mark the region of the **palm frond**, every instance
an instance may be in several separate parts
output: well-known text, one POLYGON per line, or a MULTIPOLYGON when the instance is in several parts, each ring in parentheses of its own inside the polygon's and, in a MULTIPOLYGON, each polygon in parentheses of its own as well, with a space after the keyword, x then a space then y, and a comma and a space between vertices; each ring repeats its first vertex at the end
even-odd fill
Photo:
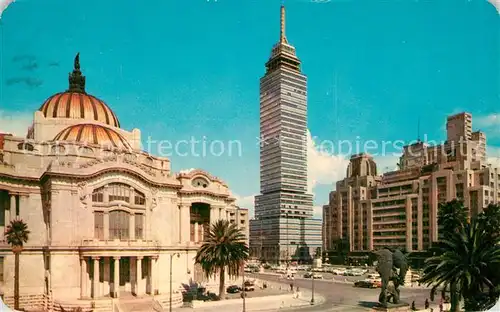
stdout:
POLYGON ((6 240, 9 245, 13 246, 21 247, 28 242, 30 232, 27 225, 23 220, 19 219, 15 219, 10 222, 5 231, 6 240))

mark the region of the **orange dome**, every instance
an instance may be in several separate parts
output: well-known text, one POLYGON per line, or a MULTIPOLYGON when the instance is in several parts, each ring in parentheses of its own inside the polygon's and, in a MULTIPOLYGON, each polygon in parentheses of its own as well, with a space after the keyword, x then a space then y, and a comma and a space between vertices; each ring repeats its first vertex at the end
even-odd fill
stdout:
POLYGON ((123 136, 112 129, 104 126, 93 124, 78 124, 69 127, 60 132, 54 139, 54 141, 69 141, 109 147, 122 148, 131 149, 130 145, 123 136))
POLYGON ((39 110, 48 118, 65 118, 82 119, 101 122, 116 127, 120 127, 119 122, 116 116, 108 106, 104 102, 89 94, 76 92, 66 91, 67 92, 58 93, 48 98, 39 110))
POLYGON ((55 94, 46 100, 39 110, 48 118, 65 118, 82 119, 90 121, 96 121, 104 123, 114 127, 120 127, 119 122, 116 116, 113 112, 104 102, 85 92, 85 78, 80 71, 79 54, 74 59, 74 70, 69 76, 69 87, 68 91, 55 94))

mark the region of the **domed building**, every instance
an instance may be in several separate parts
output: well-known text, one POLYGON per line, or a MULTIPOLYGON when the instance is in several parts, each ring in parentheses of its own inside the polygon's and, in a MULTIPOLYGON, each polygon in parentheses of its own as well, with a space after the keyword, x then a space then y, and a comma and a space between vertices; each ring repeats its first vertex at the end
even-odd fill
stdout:
MULTIPOLYGON (((124 297, 167 306, 170 299, 170 285, 172 285, 173 307, 182 304, 181 288, 194 282, 212 282, 204 279, 201 269, 194 264, 194 258, 206 235, 210 224, 219 219, 227 219, 241 227, 248 238, 248 210, 237 207, 228 187, 223 181, 202 170, 195 170, 185 173, 172 173, 169 159, 148 154, 141 150, 141 132, 137 129, 127 131, 121 127, 118 117, 105 102, 86 92, 78 54, 74 62, 74 70, 69 76, 69 88, 46 99, 34 115, 34 121, 25 138, 0 133, 0 233, 4 232, 10 221, 19 218, 26 222, 31 233, 20 257, 20 303, 23 308, 41 308, 48 305, 72 307, 77 306, 95 311, 113 311, 115 302, 124 297)), ((0 292, 8 305, 13 305, 14 271, 14 255, 4 236, 0 234, 0 292)))

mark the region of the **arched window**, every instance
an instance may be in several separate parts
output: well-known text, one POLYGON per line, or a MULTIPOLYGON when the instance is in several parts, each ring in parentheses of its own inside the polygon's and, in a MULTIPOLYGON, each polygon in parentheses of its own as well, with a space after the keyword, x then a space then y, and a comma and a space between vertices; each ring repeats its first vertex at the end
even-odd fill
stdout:
POLYGON ((125 184, 121 183, 111 183, 108 188, 109 198, 109 202, 116 201, 124 201, 128 203, 130 202, 130 197, 132 189, 131 187, 125 184))
POLYGON ((103 187, 97 189, 95 189, 92 194, 92 201, 95 202, 104 202, 104 196, 103 187))
POLYGON ((145 198, 144 194, 136 190, 135 191, 134 200, 134 204, 144 206, 145 204, 145 198))
POLYGON ((109 213, 109 239, 117 239, 124 240, 129 239, 130 214, 125 211, 118 210, 114 210, 109 213))

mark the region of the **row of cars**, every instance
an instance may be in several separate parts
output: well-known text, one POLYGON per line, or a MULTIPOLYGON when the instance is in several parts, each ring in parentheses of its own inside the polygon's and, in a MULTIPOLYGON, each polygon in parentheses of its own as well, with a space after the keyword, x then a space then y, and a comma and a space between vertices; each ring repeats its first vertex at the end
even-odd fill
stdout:
POLYGON ((254 291, 255 289, 255 281, 253 280, 246 280, 243 285, 243 287, 239 285, 232 285, 227 287, 226 292, 229 293, 233 294, 235 293, 239 293, 244 290, 247 291, 254 291))
POLYGON ((322 267, 320 268, 313 268, 312 271, 315 272, 324 272, 331 273, 335 275, 352 276, 362 276, 367 273, 369 272, 366 268, 354 267, 343 268, 329 267, 322 267))

